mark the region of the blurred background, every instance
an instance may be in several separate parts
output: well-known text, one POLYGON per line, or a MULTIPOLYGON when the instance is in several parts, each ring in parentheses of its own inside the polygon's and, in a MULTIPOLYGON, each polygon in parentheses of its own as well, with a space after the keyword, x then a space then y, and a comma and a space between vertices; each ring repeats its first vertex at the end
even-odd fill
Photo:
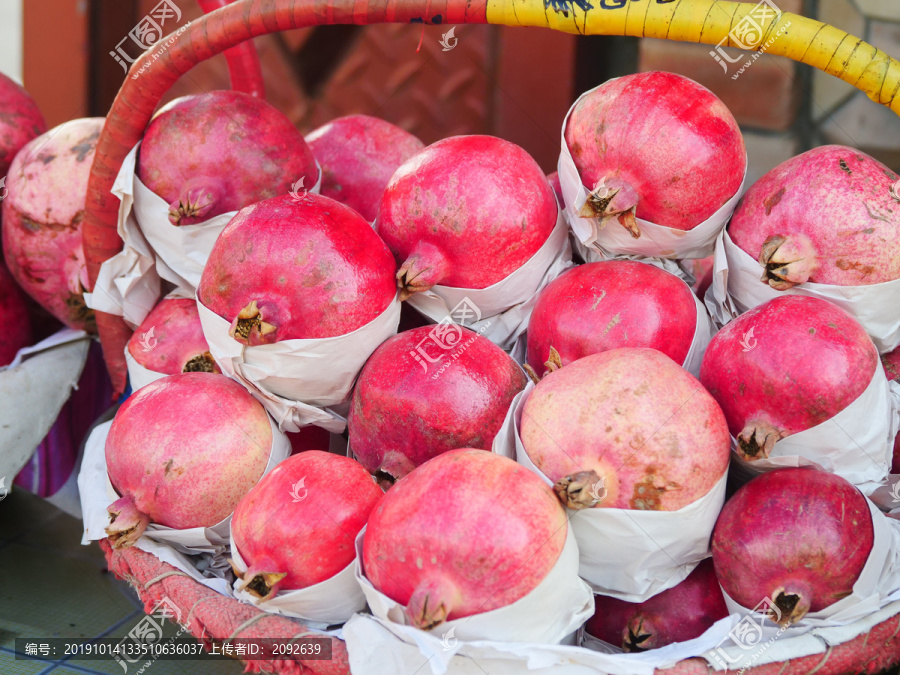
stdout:
MULTIPOLYGON (((462 25, 442 44, 442 37, 451 26, 424 28, 420 25, 381 25, 364 27, 328 26, 283 33, 256 39, 265 74, 268 100, 284 111, 304 133, 337 116, 353 113, 374 114, 404 127, 428 143, 455 133, 491 133, 525 146, 547 172, 555 170, 562 119, 576 95, 612 77, 636 71, 665 69, 685 74, 713 90, 732 111, 749 139, 751 181, 791 156, 822 143, 854 145, 900 171, 900 118, 838 79, 782 58, 763 55, 736 80, 710 55, 711 47, 648 39, 570 36, 548 30, 462 25)), ((105 115, 126 74, 114 55, 118 49, 136 59, 141 50, 125 37, 161 0, 0 0, 0 15, 13 19, 0 25, 0 70, 23 83, 37 100, 51 127, 74 117, 105 115)), ((774 0, 780 9, 819 18, 867 40, 893 56, 900 56, 900 0, 774 0)), ((224 56, 219 56, 188 73, 172 89, 167 98, 229 86, 224 56)), ((195 0, 172 0, 182 12, 181 20, 165 24, 167 33, 202 14, 195 0)))

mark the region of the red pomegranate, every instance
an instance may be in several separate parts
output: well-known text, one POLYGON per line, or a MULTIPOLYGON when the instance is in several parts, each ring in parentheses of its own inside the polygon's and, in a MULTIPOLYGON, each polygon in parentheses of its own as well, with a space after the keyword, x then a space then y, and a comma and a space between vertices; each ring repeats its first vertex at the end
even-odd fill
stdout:
POLYGON ((7 174, 14 157, 24 145, 47 130, 47 125, 34 99, 19 85, 15 81, 0 73, 0 132, 0 199, 4 196, 3 179, 7 174))
POLYGON ((300 199, 284 195, 242 209, 228 224, 217 239, 203 273, 197 293, 199 299, 206 307, 231 323, 231 336, 243 344, 256 345, 291 339, 334 337, 354 331, 381 315, 397 294, 394 280, 395 264, 388 250, 369 224, 351 208, 326 197, 309 194, 300 199))
POLYGON ((171 299, 161 300, 136 330, 128 342, 128 351, 138 364, 149 370, 170 375, 185 372, 221 372, 209 351, 209 347, 204 337, 195 301, 190 299, 171 299))
POLYGON ((312 425, 303 427, 297 432, 286 432, 286 435, 291 445, 291 455, 312 450, 318 450, 327 451, 330 446, 330 435, 327 430, 317 426, 312 425))
POLYGON ((489 449, 504 420, 512 399, 526 386, 525 376, 514 360, 489 340, 469 330, 456 326, 438 337, 434 325, 402 332, 384 342, 372 355, 362 370, 353 393, 348 421, 350 447, 363 465, 387 487, 417 466, 442 453, 461 447, 489 449))
POLYGON ((746 169, 746 152, 739 127, 728 109, 712 92, 688 78, 669 72, 645 72, 613 79, 580 98, 570 113, 565 131, 565 140, 583 184, 591 194, 581 216, 606 218, 615 216, 636 237, 641 236, 634 217, 679 230, 690 230, 710 217, 738 192, 746 169))
POLYGON ((217 90, 176 99, 161 109, 148 126, 139 151, 136 174, 146 187, 169 203, 169 219, 173 225, 187 225, 202 222, 220 214, 238 210, 257 202, 290 192, 294 184, 307 189, 314 187, 318 176, 313 155, 300 133, 283 113, 263 100, 241 92, 217 90))
POLYGON ((700 636, 717 621, 729 615, 711 560, 706 558, 682 582, 642 603, 634 603, 607 596, 595 595, 595 614, 585 623, 585 633, 621 648, 626 652, 642 652, 662 647, 672 643, 690 640, 700 636))
POLYGON ((766 458, 778 440, 815 426, 833 417, 856 399, 867 388, 878 365, 877 350, 865 331, 853 317, 825 300, 799 295, 788 295, 774 299, 747 312, 725 326, 712 340, 704 356, 700 376, 701 382, 719 403, 726 417, 731 432, 738 440, 738 452, 747 460, 766 458))
POLYGON ((648 264, 625 260, 583 264, 568 270, 541 291, 529 322, 527 344, 527 362, 536 373, 543 374, 546 369, 553 370, 591 354, 619 347, 650 347, 663 353, 679 364, 684 363, 693 341, 697 322, 696 302, 690 288, 675 275, 648 264))
POLYGON ((587 356, 547 375, 538 383, 525 404, 519 433, 526 452, 537 468, 555 484, 555 490, 565 505, 574 509, 611 507, 624 509, 676 511, 707 494, 723 476, 729 463, 730 443, 727 424, 719 406, 697 380, 661 352, 645 348, 618 348, 587 356))
POLYGON ((555 226, 558 209, 553 191, 536 162, 519 146, 493 136, 455 136, 434 143, 405 162, 390 179, 381 202, 377 224, 378 231, 401 265, 397 277, 402 299, 438 284, 453 287, 483 289, 505 278, 531 258, 545 242, 555 226))
POLYGON ((376 218, 381 197, 392 175, 407 160, 425 147, 418 138, 397 126, 379 118, 356 114, 337 118, 308 134, 305 139, 322 168, 322 184, 320 193, 350 206, 371 222, 376 218))
POLYGON ((221 375, 206 373, 188 373, 168 376, 143 387, 128 399, 117 412, 110 429, 105 448, 109 479, 121 498, 108 508, 111 522, 106 531, 113 545, 119 548, 133 545, 151 522, 177 529, 213 526, 231 514, 240 500, 262 477, 272 448, 273 434, 266 411, 241 385, 221 375))
POLYGON ((413 625, 428 631, 443 622, 478 614, 509 605, 534 590, 554 566, 562 550, 567 534, 566 514, 550 490, 536 475, 509 459, 477 449, 463 448, 444 453, 422 465, 400 481, 386 494, 371 515, 364 538, 363 557, 365 575, 377 590, 406 607, 406 614, 413 625))
POLYGON ((9 193, 2 203, 2 227, 4 256, 10 271, 20 286, 34 299, 69 327, 94 332, 96 328, 93 311, 86 307, 83 295, 88 283, 83 253, 81 224, 84 214, 88 180, 98 137, 105 120, 100 117, 67 122, 36 138, 24 146, 11 165, 6 184, 9 193))
POLYGON ((232 538, 248 570, 241 576, 249 593, 267 599, 281 591, 305 588, 325 581, 345 569, 356 558, 355 539, 383 494, 363 467, 356 460, 320 451, 312 450, 289 458, 278 465, 247 493, 237 506, 232 521, 232 538))
POLYGON ((900 248, 884 244, 900 237, 900 213, 897 209, 900 196, 893 188, 899 176, 868 155, 849 147, 832 145, 814 148, 781 164, 758 180, 742 198, 728 227, 728 233, 735 244, 760 262, 763 282, 778 290, 784 290, 807 281, 844 286, 875 284, 900 278, 900 248))
POLYGON ((779 469, 758 476, 745 485, 725 504, 713 532, 712 549, 715 572, 725 592, 743 607, 754 609, 767 597, 775 604, 769 617, 781 624, 796 623, 808 613, 822 610, 850 594, 871 552, 875 535, 867 499, 848 480, 824 471, 805 467, 779 469))
POLYGON ((19 350, 31 344, 32 329, 29 313, 22 293, 9 273, 4 266, 0 263, 0 325, 4 325, 4 329, 0 335, 0 367, 8 365, 12 362, 19 350))

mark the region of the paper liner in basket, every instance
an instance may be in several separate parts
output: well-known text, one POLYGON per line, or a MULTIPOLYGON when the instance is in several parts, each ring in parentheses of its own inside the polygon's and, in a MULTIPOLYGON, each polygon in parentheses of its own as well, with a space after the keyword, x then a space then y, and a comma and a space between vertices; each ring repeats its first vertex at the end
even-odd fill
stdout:
MULTIPOLYGON (((109 523, 108 507, 120 497, 109 482, 105 453, 106 441, 112 422, 96 426, 86 443, 82 465, 78 478, 78 485, 83 507, 84 532, 82 543, 106 538, 105 528, 109 523)), ((145 538, 172 546, 179 552, 191 555, 208 553, 213 555, 217 567, 227 567, 227 561, 222 556, 229 545, 231 515, 211 527, 198 527, 179 530, 154 523, 150 523, 136 545, 141 549, 145 538)), ((289 456, 291 451, 290 444, 287 438, 270 419, 273 437, 272 446, 264 475, 289 456)))
MULTIPOLYGON (((642 602, 684 580, 702 559, 708 557, 710 535, 725 499, 727 471, 707 494, 678 511, 647 511, 610 508, 593 508, 576 511, 569 510, 569 521, 577 540, 580 554, 579 575, 591 584, 595 592, 632 602, 642 602)), ((530 461, 518 433, 523 408, 535 385, 530 381, 524 390, 514 398, 504 423, 494 440, 492 452, 515 460, 533 472, 549 485, 554 484, 530 461)))
POLYGON ((761 280, 762 268, 758 261, 734 244, 727 231, 723 229, 716 242, 712 283, 705 297, 705 302, 712 316, 720 325, 724 325, 746 311, 784 294, 804 295, 829 301, 843 309, 857 319, 872 339, 881 354, 891 351, 900 344, 900 279, 883 283, 859 286, 840 286, 807 282, 783 291, 777 291, 761 280))
POLYGON ((477 332, 505 350, 511 350, 518 337, 524 333, 540 291, 563 272, 573 265, 567 227, 562 212, 559 211, 556 225, 547 240, 524 265, 502 280, 484 289, 473 289, 436 285, 426 291, 414 293, 407 301, 426 317, 436 322, 455 321, 477 332))
POLYGON ((881 366, 877 364, 873 377, 864 392, 835 416, 818 425, 787 437, 775 443, 768 459, 746 461, 734 453, 732 459, 748 472, 755 474, 776 468, 815 465, 843 477, 858 487, 865 494, 869 494, 887 483, 892 460, 894 439, 900 426, 900 383, 889 383, 881 366))
MULTIPOLYGON (((242 601, 253 605, 264 611, 304 620, 310 627, 323 629, 330 625, 341 624, 347 621, 355 612, 363 610, 366 605, 366 599, 356 578, 357 562, 355 558, 347 567, 327 580, 302 589, 280 591, 272 598, 263 600, 246 590, 246 582, 236 578, 234 585, 234 596, 242 601)), ((248 568, 232 538, 231 537, 231 553, 234 567, 243 574, 248 568)))
POLYGON ((581 95, 568 111, 561 129, 561 151, 557 169, 561 188, 564 197, 566 216, 577 241, 585 247, 578 252, 589 262, 622 257, 647 260, 677 274, 677 267, 666 260, 703 258, 713 254, 716 238, 729 219, 743 191, 746 180, 746 168, 741 186, 735 194, 710 217, 690 230, 685 231, 655 224, 648 221, 635 218, 642 235, 637 240, 614 219, 604 226, 599 218, 580 217, 579 213, 587 200, 589 191, 583 184, 565 139, 565 131, 572 111, 580 99, 591 93, 593 89, 581 95))
POLYGON ((267 345, 245 346, 229 336, 230 323, 207 308, 198 299, 197 304, 203 331, 213 357, 224 373, 246 386, 276 419, 280 428, 286 431, 298 431, 301 426, 315 424, 335 433, 341 433, 346 422, 336 414, 325 411, 323 407, 339 404, 347 399, 358 374, 368 358, 381 343, 396 334, 400 316, 400 302, 395 298, 383 312, 363 327, 349 333, 331 338, 283 340, 267 345))

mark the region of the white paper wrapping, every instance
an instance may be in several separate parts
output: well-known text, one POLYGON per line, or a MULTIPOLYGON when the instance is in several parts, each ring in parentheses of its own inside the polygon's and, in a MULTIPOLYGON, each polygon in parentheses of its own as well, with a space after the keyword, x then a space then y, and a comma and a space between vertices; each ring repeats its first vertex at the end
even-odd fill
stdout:
POLYGON ((567 228, 563 215, 560 210, 555 227, 543 245, 524 265, 502 280, 484 289, 473 289, 436 285, 427 291, 414 293, 407 301, 425 316, 435 322, 445 321, 449 318, 455 318, 454 310, 465 302, 476 316, 476 321, 464 321, 465 326, 479 333, 507 351, 511 349, 519 336, 524 333, 540 291, 569 267, 573 266, 567 228))
MULTIPOLYGON (((83 544, 106 538, 105 528, 109 523, 108 507, 120 497, 113 488, 108 477, 105 453, 106 441, 112 422, 96 426, 86 443, 78 483, 83 509, 85 530, 82 540, 83 544)), ((207 553, 218 559, 217 565, 228 566, 223 556, 230 542, 230 529, 231 515, 210 528, 201 527, 178 530, 154 523, 149 524, 144 534, 138 541, 138 545, 146 539, 168 544, 178 551, 189 555, 207 553)), ((289 456, 291 451, 290 444, 286 436, 277 429, 274 423, 270 418, 273 436, 272 448, 263 476, 289 456)))
MULTIPOLYGON (((234 596, 242 601, 253 605, 264 611, 304 620, 313 628, 325 628, 330 625, 345 623, 355 612, 363 610, 366 605, 365 597, 356 578, 357 562, 355 558, 348 566, 331 578, 303 589, 280 591, 273 597, 265 601, 245 590, 246 582, 236 578, 234 585, 234 596)), ((243 574, 248 568, 232 538, 230 543, 233 565, 243 574)))
MULTIPOLYGON (((678 511, 646 511, 609 508, 594 508, 575 511, 567 509, 571 526, 577 540, 580 556, 579 574, 590 584, 595 592, 631 602, 641 602, 676 585, 686 578, 699 562, 708 556, 711 533, 725 499, 726 472, 707 494, 678 511)), ((533 472, 549 485, 554 484, 530 461, 519 436, 519 427, 523 408, 535 386, 530 381, 524 390, 514 398, 504 423, 494 441, 492 452, 515 460, 533 472)))
POLYGON ((734 244, 727 231, 723 230, 716 241, 712 283, 705 297, 705 301, 712 316, 720 325, 724 325, 744 312, 770 300, 785 294, 805 295, 830 301, 855 317, 869 334, 881 354, 900 346, 900 280, 861 286, 840 286, 807 282, 783 291, 777 291, 761 280, 763 270, 759 262, 734 244))
POLYGON ((832 418, 816 426, 785 438, 775 443, 768 459, 745 461, 734 452, 733 459, 753 475, 776 468, 815 465, 841 476, 851 482, 868 495, 887 483, 892 460, 894 439, 900 425, 900 383, 889 383, 881 367, 877 366, 870 383, 860 396, 832 418))
POLYGON ((443 636, 451 635, 458 641, 489 640, 501 642, 532 642, 556 644, 573 634, 594 612, 593 595, 587 585, 578 576, 578 549, 572 531, 568 528, 565 544, 556 563, 535 589, 510 605, 467 617, 446 621, 429 631, 424 631, 409 625, 403 606, 378 591, 365 576, 362 553, 365 528, 357 537, 357 580, 363 591, 373 615, 379 619, 409 629, 408 635, 436 635, 439 645, 443 636))
POLYGON ((337 414, 322 408, 342 403, 347 399, 359 372, 374 350, 384 341, 396 334, 400 317, 400 303, 396 296, 383 313, 354 332, 331 338, 282 340, 268 345, 246 346, 229 336, 230 323, 197 301, 197 305, 204 334, 214 359, 225 374, 242 383, 267 408, 283 431, 298 431, 301 426, 315 424, 335 433, 343 432, 345 420, 337 414))
POLYGON ((126 345, 124 350, 130 384, 133 392, 166 376, 166 374, 151 370, 138 363, 134 358, 126 345))
POLYGON ((694 336, 690 347, 682 366, 695 377, 699 378, 700 369, 705 352, 716 330, 703 304, 691 290, 696 306, 697 316, 694 336))
POLYGON ((566 116, 561 131, 561 152, 558 164, 558 174, 566 208, 566 217, 577 241, 585 247, 580 252, 588 263, 623 256, 636 259, 656 258, 664 269, 675 273, 676 265, 662 265, 663 260, 703 258, 713 254, 716 238, 731 216, 744 188, 746 180, 746 169, 740 188, 724 205, 709 218, 690 230, 684 231, 655 224, 648 221, 635 218, 642 235, 637 240, 613 218, 605 227, 599 218, 586 218, 578 216, 590 193, 583 184, 565 140, 565 132, 571 112, 580 99, 594 91, 593 89, 581 95, 572 106, 566 116))
MULTIPOLYGON (((123 250, 102 264, 93 293, 85 293, 88 307, 123 317, 133 328, 140 324, 159 299, 161 279, 171 282, 182 293, 189 297, 196 291, 203 269, 214 244, 220 233, 237 212, 230 211, 198 224, 175 226, 168 220, 168 204, 144 185, 136 175, 136 162, 140 141, 127 155, 111 190, 120 200, 117 230, 123 241, 123 250)), ((323 173, 319 170, 317 184, 308 190, 318 194, 323 173)))

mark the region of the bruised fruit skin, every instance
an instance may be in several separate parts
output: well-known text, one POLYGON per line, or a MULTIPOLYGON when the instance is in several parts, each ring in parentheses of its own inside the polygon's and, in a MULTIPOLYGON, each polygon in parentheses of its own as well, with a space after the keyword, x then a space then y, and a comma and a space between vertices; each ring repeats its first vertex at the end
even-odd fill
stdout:
POLYGON ((690 288, 676 276, 658 268, 641 262, 619 260, 584 264, 568 270, 541 291, 529 322, 527 345, 527 361, 536 374, 542 374, 588 355, 619 347, 647 347, 657 349, 681 365, 686 359, 696 330, 697 316, 696 302, 690 288), (551 360, 551 347, 559 356, 559 365, 551 360))
POLYGON ((296 200, 286 194, 242 209, 223 230, 212 249, 198 288, 198 298, 209 309, 232 323, 231 336, 243 344, 256 345, 291 339, 326 338, 349 333, 367 324, 384 312, 396 295, 394 259, 371 226, 354 210, 332 199, 308 193, 303 199, 296 200))
POLYGON ((504 279, 530 259, 546 241, 556 224, 558 208, 553 190, 536 162, 520 147, 495 136, 453 136, 430 145, 407 161, 392 176, 380 204, 377 226, 379 233, 400 264, 397 277, 402 299, 436 285, 482 289, 504 279))
POLYGON ((900 177, 875 159, 853 148, 831 145, 814 148, 783 163, 759 179, 742 197, 728 226, 729 235, 735 244, 760 263, 762 280, 777 290, 784 290, 805 282, 849 286, 876 284, 900 278, 900 249, 893 245, 900 235, 900 196, 892 188, 900 177))
POLYGON ((323 176, 320 193, 350 206, 371 222, 376 218, 381 197, 392 175, 407 160, 425 147, 424 143, 412 134, 385 120, 365 115, 350 115, 337 118, 308 134, 305 139, 321 167, 323 176))
POLYGON ((0 367, 8 365, 12 362, 19 350, 31 344, 32 331, 30 318, 23 294, 5 267, 0 263, 0 323, 4 328, 0 335, 0 367))
POLYGON ((736 194, 741 185, 746 167, 746 153, 739 127, 728 109, 712 92, 688 78, 669 72, 645 72, 611 80, 579 100, 571 111, 565 131, 565 139, 584 186, 592 193, 581 216, 615 219, 639 238, 640 232, 634 217, 679 230, 690 230, 711 216, 736 194))
POLYGON ((213 359, 203 333, 195 301, 190 299, 162 299, 135 331, 126 346, 135 361, 149 370, 170 375, 185 372, 221 372, 213 359))
POLYGON ((106 531, 113 545, 119 548, 133 545, 151 522, 177 529, 213 526, 231 514, 240 500, 262 477, 272 448, 273 434, 266 411, 242 386, 222 375, 206 373, 188 373, 164 377, 140 389, 125 402, 116 414, 108 435, 105 449, 109 480, 121 498, 108 508, 111 522, 106 531))
POLYGON ((236 91, 217 90, 176 99, 159 111, 148 126, 140 148, 136 170, 137 176, 150 190, 170 204, 169 220, 174 225, 188 225, 203 222, 211 218, 290 191, 293 185, 302 180, 301 187, 312 188, 317 180, 317 170, 312 152, 299 132, 285 115, 264 100, 236 91))
POLYGON ((682 582, 642 603, 634 603, 607 596, 595 595, 595 613, 585 624, 586 633, 629 652, 641 652, 659 648, 672 643, 690 640, 700 636, 715 623, 729 614, 714 571, 712 560, 708 558, 702 561, 682 582))
POLYGON ((241 577, 249 593, 268 599, 279 592, 304 588, 327 580, 347 567, 356 558, 355 539, 383 494, 366 470, 355 460, 321 451, 311 450, 284 460, 250 490, 237 506, 232 521, 232 537, 248 570, 241 577))
POLYGON ((88 180, 98 137, 105 120, 101 118, 87 118, 67 122, 36 138, 24 146, 11 165, 6 182, 8 194, 2 203, 3 250, 8 268, 20 286, 34 299, 70 328, 96 332, 94 312, 86 307, 83 295, 88 283, 83 251, 81 225, 84 214, 88 180))
POLYGON ((849 595, 871 552, 874 536, 872 517, 865 497, 848 481, 834 474, 811 468, 785 468, 762 474, 743 486, 725 505, 717 521, 712 538, 712 550, 715 572, 725 592, 743 607, 754 608, 765 598, 771 598, 776 608, 769 617, 781 624, 797 622, 809 612, 820 611, 849 595))
MULTIPOLYGON (((10 78, 0 73, 0 179, 6 176, 14 157, 24 145, 47 130, 47 125, 36 103, 27 91, 10 78)), ((4 188, 0 180, 0 197, 4 196, 4 188)))
POLYGON ((524 406, 519 434, 529 458, 551 482, 564 504, 573 509, 608 507, 641 510, 676 511, 705 495, 724 475, 729 462, 730 442, 726 421, 718 405, 697 380, 665 355, 653 349, 618 348, 585 357, 549 374, 536 385, 524 406))
POLYGON ((512 399, 526 386, 525 376, 514 360, 485 337, 454 325, 442 338, 434 337, 435 325, 405 331, 384 342, 372 355, 362 370, 353 393, 348 421, 350 446, 363 465, 387 487, 417 466, 442 453, 461 447, 489 449, 504 420, 512 399))
POLYGON ((799 295, 790 295, 776 298, 747 312, 728 324, 714 336, 704 355, 699 379, 723 408, 731 434, 738 439, 737 451, 747 461, 767 458, 778 440, 813 427, 833 417, 859 397, 869 384, 879 363, 877 350, 861 325, 843 310, 825 300, 799 295))
POLYGON ((508 606, 535 589, 555 565, 565 542, 567 531, 566 515, 550 489, 533 473, 509 459, 477 449, 463 448, 444 453, 419 467, 387 492, 369 519, 363 543, 363 563, 366 576, 377 590, 406 607, 406 615, 414 626, 428 631, 444 622, 508 606))

